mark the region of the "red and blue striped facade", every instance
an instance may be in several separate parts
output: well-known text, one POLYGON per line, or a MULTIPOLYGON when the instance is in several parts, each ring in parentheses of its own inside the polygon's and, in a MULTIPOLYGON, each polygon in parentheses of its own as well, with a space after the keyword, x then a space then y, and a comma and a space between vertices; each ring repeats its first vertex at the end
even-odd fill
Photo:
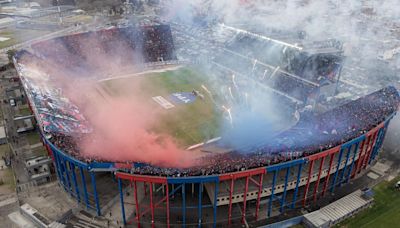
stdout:
POLYGON ((53 159, 58 178, 65 191, 89 209, 95 210, 97 214, 101 214, 100 200, 97 193, 105 189, 96 189, 96 172, 113 172, 117 181, 115 188, 119 188, 121 211, 124 224, 134 223, 140 226, 141 218, 147 214, 151 217, 151 223, 155 224, 155 211, 165 211, 165 221, 160 221, 168 227, 172 224, 170 217, 171 211, 179 210, 181 225, 185 226, 187 211, 193 209, 197 211, 198 223, 199 227, 203 225, 203 211, 207 208, 212 208, 213 216, 212 224, 214 227, 219 223, 217 215, 220 204, 219 194, 222 183, 227 187, 223 190, 228 192, 227 211, 224 223, 230 224, 232 220, 232 205, 239 203, 242 212, 241 219, 242 223, 249 216, 246 212, 248 201, 247 197, 252 197, 256 201, 254 217, 255 221, 262 212, 268 217, 272 216, 273 204, 279 205, 279 212, 283 213, 287 209, 304 206, 310 201, 316 201, 318 197, 322 197, 329 191, 334 192, 336 188, 348 182, 374 161, 378 155, 391 119, 393 118, 394 114, 368 132, 337 147, 302 158, 265 167, 220 175, 185 177, 167 177, 136 175, 121 171, 131 168, 134 164, 83 162, 58 149, 47 140, 44 140, 49 153, 53 159), (123 182, 132 185, 135 210, 133 218, 129 220, 125 208, 123 182), (191 186, 196 186, 197 198, 197 205, 187 204, 187 188, 191 186), (203 195, 204 185, 212 186, 213 195, 210 199, 211 203, 204 204, 203 195), (138 198, 138 188, 139 183, 143 186, 145 194, 150 198, 143 206, 138 198), (162 186, 163 192, 163 197, 156 200, 154 196, 155 192, 154 186, 162 186), (178 207, 171 205, 171 201, 178 193, 181 200, 178 207), (234 202, 233 193, 242 195, 240 202, 234 202), (250 187, 257 190, 255 195, 248 193, 250 187), (239 181, 243 184, 239 188, 234 184, 239 181), (266 177, 268 173, 271 180, 267 184, 266 177), (283 179, 278 186, 278 180, 281 175, 283 179), (292 197, 288 198, 288 191, 291 191, 292 197), (259 210, 262 206, 267 209, 263 211, 259 210), (81 184, 77 183, 78 176, 81 184), (269 196, 263 196, 264 192, 269 196))
MULTIPOLYGON (((99 196, 104 191, 110 190, 98 187, 98 174, 112 174, 116 182, 108 188, 118 189, 122 220, 124 224, 134 224, 138 226, 142 224, 161 225, 169 227, 178 224, 183 227, 194 222, 200 227, 207 226, 228 225, 238 221, 245 223, 247 219, 256 219, 272 217, 289 209, 304 207, 309 203, 323 196, 328 192, 333 192, 340 186, 347 183, 350 179, 354 178, 370 165, 377 158, 390 122, 394 113, 384 121, 366 133, 331 149, 301 158, 265 167, 218 175, 185 177, 166 177, 132 174, 128 172, 138 164, 129 163, 95 162, 84 162, 61 150, 44 137, 42 139, 54 163, 55 170, 60 184, 69 195, 89 210, 95 211, 98 215, 102 215, 102 206, 108 203, 99 196), (233 205, 240 207, 240 218, 235 215, 233 205), (127 204, 126 192, 131 191, 129 198, 133 203, 127 204), (145 200, 140 200, 141 190, 145 196, 145 200), (188 195, 190 185, 192 189, 192 196, 188 195), (204 188, 208 194, 208 200, 205 199, 204 188), (253 206, 250 201, 256 202, 253 206), (127 205, 133 206, 131 210, 127 205), (248 213, 253 208, 254 212, 248 213)), ((30 93, 26 91, 31 111, 38 117, 30 93)))

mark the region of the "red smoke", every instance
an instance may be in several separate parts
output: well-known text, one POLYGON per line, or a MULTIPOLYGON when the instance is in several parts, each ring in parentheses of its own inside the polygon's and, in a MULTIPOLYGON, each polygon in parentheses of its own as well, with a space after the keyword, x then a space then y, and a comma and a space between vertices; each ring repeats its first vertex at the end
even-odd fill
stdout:
MULTIPOLYGON (((187 167, 193 165, 194 156, 190 152, 179 148, 172 137, 168 135, 161 135, 150 132, 149 129, 156 124, 159 119, 160 109, 155 105, 150 97, 143 100, 138 96, 130 95, 123 97, 118 97, 110 96, 97 85, 97 82, 83 81, 78 80, 79 83, 73 83, 69 82, 69 86, 64 91, 73 102, 79 106, 80 110, 88 120, 94 129, 90 135, 80 140, 77 140, 82 154, 85 156, 100 160, 120 161, 122 162, 129 161, 144 162, 160 166, 179 167, 187 167)), ((121 90, 136 90, 138 84, 125 85, 121 90)))
MULTIPOLYGON (((80 74, 69 70, 67 65, 61 65, 49 58, 45 61, 39 59, 28 61, 25 65, 29 65, 30 69, 49 74, 51 79, 39 78, 34 79, 38 85, 46 86, 52 88, 61 88, 62 94, 78 107, 93 128, 93 133, 83 137, 77 137, 78 146, 83 156, 98 160, 115 161, 123 162, 127 161, 142 162, 164 167, 188 167, 194 164, 195 157, 192 152, 179 148, 171 136, 155 134, 149 130, 159 121, 160 109, 155 105, 150 96, 144 100, 139 96, 131 95, 122 98, 108 95, 98 84, 96 75, 119 74, 118 70, 126 67, 125 62, 129 57, 124 58, 123 48, 124 44, 116 45, 115 53, 120 54, 119 58, 107 58, 111 55, 103 55, 94 51, 95 41, 94 44, 85 46, 87 54, 90 58, 90 63, 96 71, 93 76, 80 74)), ((125 85, 120 89, 126 91, 134 91, 138 88, 140 80, 135 80, 135 84, 125 85)))
MULTIPOLYGON (((195 157, 192 152, 179 148, 171 136, 155 134, 149 130, 159 121, 159 116, 163 110, 155 105, 150 97, 143 99, 130 93, 123 97, 119 97, 111 96, 105 92, 95 79, 89 79, 85 77, 72 77, 68 73, 61 71, 57 71, 54 66, 38 64, 31 61, 28 67, 32 70, 44 72, 52 72, 51 77, 53 78, 50 82, 39 78, 35 82, 37 85, 48 86, 62 89, 62 95, 68 98, 72 103, 77 105, 85 117, 93 128, 93 133, 83 137, 77 137, 78 146, 83 156, 99 160, 124 162, 129 161, 142 162, 164 167, 175 167, 179 168, 188 167, 194 164, 195 157)), ((133 80, 138 83, 135 83, 118 87, 122 91, 137 90, 138 86, 140 80, 133 80)))
MULTIPOLYGON (((188 156, 188 152, 178 148, 171 137, 165 135, 161 136, 150 132, 147 130, 158 120, 156 111, 149 106, 146 102, 141 102, 132 97, 130 98, 113 98, 101 101, 98 100, 94 102, 90 102, 84 109, 84 113, 94 128, 94 135, 95 141, 91 138, 86 138, 80 145, 83 154, 90 157, 98 157, 109 160, 126 161, 139 161, 164 166, 176 166, 181 167, 190 165, 190 160, 188 156)), ((150 98, 147 102, 153 102, 150 98)))

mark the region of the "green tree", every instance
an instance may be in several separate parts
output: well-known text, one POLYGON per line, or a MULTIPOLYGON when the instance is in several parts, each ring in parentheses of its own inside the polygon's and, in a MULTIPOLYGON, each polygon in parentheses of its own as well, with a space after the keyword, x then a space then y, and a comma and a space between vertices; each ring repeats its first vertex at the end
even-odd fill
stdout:
POLYGON ((15 56, 16 52, 16 50, 15 49, 11 49, 7 51, 7 56, 9 60, 9 63, 12 64, 13 62, 13 57, 15 56))

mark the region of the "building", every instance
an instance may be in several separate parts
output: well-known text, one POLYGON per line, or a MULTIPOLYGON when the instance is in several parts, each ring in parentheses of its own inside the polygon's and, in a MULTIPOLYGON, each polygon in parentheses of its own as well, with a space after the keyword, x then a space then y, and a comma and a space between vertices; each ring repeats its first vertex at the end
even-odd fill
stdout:
POLYGON ((0 144, 6 144, 7 142, 7 138, 4 126, 0 126, 0 144))
MULTIPOLYGON (((85 208, 101 215, 108 209, 115 198, 119 198, 120 216, 122 224, 148 224, 164 226, 185 225, 209 226, 213 227, 252 222, 268 219, 286 211, 304 208, 310 203, 315 202, 329 192, 333 192, 357 176, 377 159, 390 121, 396 113, 400 98, 396 88, 388 87, 322 114, 325 119, 336 117, 346 118, 357 116, 356 121, 363 122, 371 121, 366 128, 355 129, 351 135, 344 131, 340 134, 329 133, 318 135, 322 137, 340 137, 337 143, 327 148, 319 148, 318 152, 307 153, 313 149, 304 149, 299 156, 291 156, 291 151, 286 151, 288 156, 280 160, 252 168, 229 172, 215 172, 208 175, 166 175, 162 173, 140 173, 146 169, 163 170, 163 168, 137 162, 96 161, 96 159, 81 159, 78 154, 69 153, 53 144, 46 127, 56 125, 68 130, 71 126, 66 125, 58 118, 45 119, 37 106, 42 105, 49 97, 57 102, 57 93, 45 87, 46 99, 43 99, 36 85, 25 77, 26 68, 19 64, 18 54, 15 64, 34 114, 39 124, 43 143, 52 159, 59 182, 66 192, 85 208), (365 112, 366 118, 357 114, 360 110, 357 105, 366 105, 365 112), (368 119, 371 113, 380 114, 376 118, 368 119)), ((151 34, 160 27, 169 41, 156 42, 166 51, 164 60, 161 64, 168 64, 167 60, 177 60, 172 51, 170 31, 168 26, 146 27, 151 34)), ((301 128, 288 129, 297 132, 293 147, 301 144, 301 140, 310 138, 301 128)), ((150 53, 144 61, 157 62, 160 56, 154 54, 152 42, 145 42, 150 53)), ((125 27, 98 32, 103 35, 112 36, 126 30, 125 27)), ((72 41, 71 46, 82 41, 78 33, 64 39, 72 41)), ((66 109, 58 102, 58 107, 51 103, 54 111, 60 111, 57 115, 62 117, 62 111, 66 109)), ((282 78, 294 78, 300 81, 309 81, 296 75, 283 75, 282 78)), ((39 47, 51 46, 51 41, 42 41, 39 47)), ((34 58, 34 54, 24 52, 34 58)), ((314 122, 303 122, 310 125, 314 122)), ((253 64, 249 64, 250 72, 253 64)), ((67 61, 77 61, 73 58, 67 61)), ((79 130, 85 127, 79 125, 79 130)), ((74 107, 68 104, 69 109, 74 107)), ((351 127, 346 125, 344 129, 351 127)))

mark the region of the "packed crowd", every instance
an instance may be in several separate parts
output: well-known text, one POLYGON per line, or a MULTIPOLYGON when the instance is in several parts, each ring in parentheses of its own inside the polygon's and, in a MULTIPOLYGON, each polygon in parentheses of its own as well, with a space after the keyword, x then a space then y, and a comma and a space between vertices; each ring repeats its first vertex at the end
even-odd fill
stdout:
POLYGON ((159 25, 157 26, 152 26, 143 28, 142 31, 144 41, 143 45, 144 53, 144 57, 146 60, 146 62, 155 62, 164 61, 177 60, 175 53, 175 49, 172 36, 171 30, 169 26, 165 25, 159 25))
POLYGON ((56 64, 59 66, 65 66, 68 70, 87 71, 94 69, 104 63, 103 59, 113 58, 121 62, 120 65, 129 65, 160 61, 168 61, 177 60, 174 50, 174 45, 171 30, 169 25, 156 25, 137 28, 136 27, 114 28, 104 30, 81 33, 60 37, 40 42, 32 45, 32 48, 36 55, 40 56, 46 60, 51 64, 56 64))
POLYGON ((43 71, 36 70, 35 67, 39 67, 43 63, 35 56, 27 52, 21 52, 16 55, 20 58, 16 66, 21 75, 25 75, 21 79, 26 88, 28 97, 34 104, 34 113, 39 116, 39 120, 45 132, 55 132, 59 133, 70 134, 79 132, 83 133, 87 133, 91 131, 91 129, 85 118, 79 110, 79 108, 60 95, 60 90, 50 87, 48 81, 48 75, 43 71), (29 58, 29 67, 26 58, 29 58))
POLYGON ((298 100, 303 101, 316 94, 318 86, 321 85, 334 83, 340 72, 341 64, 343 58, 338 50, 338 54, 326 54, 310 53, 263 40, 257 38, 246 34, 239 33, 234 36, 234 38, 225 43, 225 48, 215 59, 216 62, 238 73, 256 78, 261 82, 274 89, 284 93, 298 100))
MULTIPOLYGON (((270 165, 296 159, 326 150, 332 148, 357 137, 367 132, 382 122, 390 115, 397 111, 400 102, 400 98, 397 90, 393 87, 386 87, 386 88, 338 107, 320 115, 310 117, 300 121, 292 128, 278 135, 267 144, 253 148, 245 148, 252 152, 244 151, 233 151, 229 153, 216 155, 212 155, 200 158, 195 166, 188 168, 168 168, 158 167, 147 164, 137 163, 133 163, 134 168, 128 171, 136 174, 178 177, 221 174, 246 170, 270 165)), ((53 134, 50 139, 56 146, 76 157, 87 162, 96 161, 101 163, 101 159, 82 157, 76 145, 76 141, 71 137, 53 134)), ((128 161, 110 161, 118 163, 125 163, 128 161)))
POLYGON ((306 80, 302 80, 299 76, 293 76, 287 72, 280 70, 282 68, 272 68, 264 65, 258 61, 253 61, 244 57, 240 57, 232 58, 232 54, 228 51, 224 51, 217 56, 214 61, 216 62, 216 68, 221 68, 228 72, 234 71, 230 73, 238 74, 250 77, 267 86, 278 91, 296 99, 303 102, 314 93, 315 93, 318 86, 317 84, 307 82, 306 80))
POLYGON ((120 60, 122 65, 135 65, 135 63, 143 63, 176 60, 171 31, 169 25, 155 25, 138 28, 133 27, 119 28, 75 34, 40 42, 32 45, 33 53, 25 50, 17 52, 16 57, 18 70, 23 77, 24 85, 28 87, 29 96, 35 104, 36 110, 45 132, 69 134, 74 133, 87 133, 91 130, 78 108, 62 95, 58 85, 58 78, 62 72, 61 76, 71 78, 89 75, 95 75, 99 78, 99 65, 105 65, 104 61, 115 56, 124 56, 120 60))
POLYGON ((335 63, 341 63, 343 59, 340 53, 341 48, 340 45, 336 44, 337 41, 329 40, 318 42, 312 42, 307 45, 302 50, 273 42, 268 41, 243 33, 238 33, 224 45, 226 49, 233 51, 250 59, 255 59, 267 65, 274 67, 278 66, 284 71, 307 79, 318 84, 320 81, 320 76, 327 76, 334 77, 330 73, 335 70, 334 67, 335 63), (324 50, 329 49, 332 54, 318 54, 318 49, 324 50))
MULTIPOLYGON (((265 145, 249 148, 243 148, 224 154, 207 156, 199 159, 194 167, 186 168, 164 168, 132 161, 133 167, 129 172, 146 175, 177 176, 191 176, 221 174, 266 166, 298 158, 319 152, 339 145, 365 133, 383 121, 391 114, 397 110, 400 100, 397 90, 392 87, 388 87, 374 93, 338 107, 325 113, 316 116, 304 113, 297 125, 286 131, 274 137, 265 145)), ((170 27, 165 25, 157 25, 138 29, 130 27, 126 28, 118 28, 72 35, 38 43, 32 46, 35 53, 36 64, 39 68, 45 64, 47 68, 53 64, 60 70, 60 65, 78 71, 89 70, 97 64, 90 57, 103 55, 112 56, 113 49, 122 48, 127 52, 132 49, 131 56, 124 61, 133 61, 137 58, 143 58, 141 62, 151 62, 176 60, 170 27), (134 54, 139 49, 140 57, 134 54)), ((90 136, 90 130, 83 124, 85 120, 79 113, 78 108, 61 98, 58 91, 40 87, 33 81, 28 81, 23 84, 30 86, 29 91, 49 139, 56 147, 85 162, 107 162, 124 163, 128 161, 105 161, 101 158, 89 157, 84 156, 79 150, 80 140, 84 137, 90 136)), ((235 59, 229 57, 233 54, 226 50, 216 61, 245 75, 251 74, 258 77, 262 82, 267 74, 267 78, 280 78, 273 85, 279 90, 283 90, 293 96, 303 98, 307 96, 313 92, 313 88, 301 80, 293 80, 293 77, 286 77, 284 71, 276 71, 251 59, 259 59, 264 60, 265 56, 252 56, 256 53, 275 53, 271 50, 259 51, 265 49, 278 47, 262 46, 258 41, 248 37, 240 37, 236 44, 227 44, 232 50, 250 58, 242 57, 243 61, 239 65, 235 59), (273 77, 275 73, 283 74, 278 77, 273 77), (251 53, 247 52, 252 49, 257 50, 251 53)), ((18 70, 23 74, 35 73, 24 67, 24 61, 19 61, 18 70)), ((285 64, 277 63, 273 65, 281 66, 285 64)))

